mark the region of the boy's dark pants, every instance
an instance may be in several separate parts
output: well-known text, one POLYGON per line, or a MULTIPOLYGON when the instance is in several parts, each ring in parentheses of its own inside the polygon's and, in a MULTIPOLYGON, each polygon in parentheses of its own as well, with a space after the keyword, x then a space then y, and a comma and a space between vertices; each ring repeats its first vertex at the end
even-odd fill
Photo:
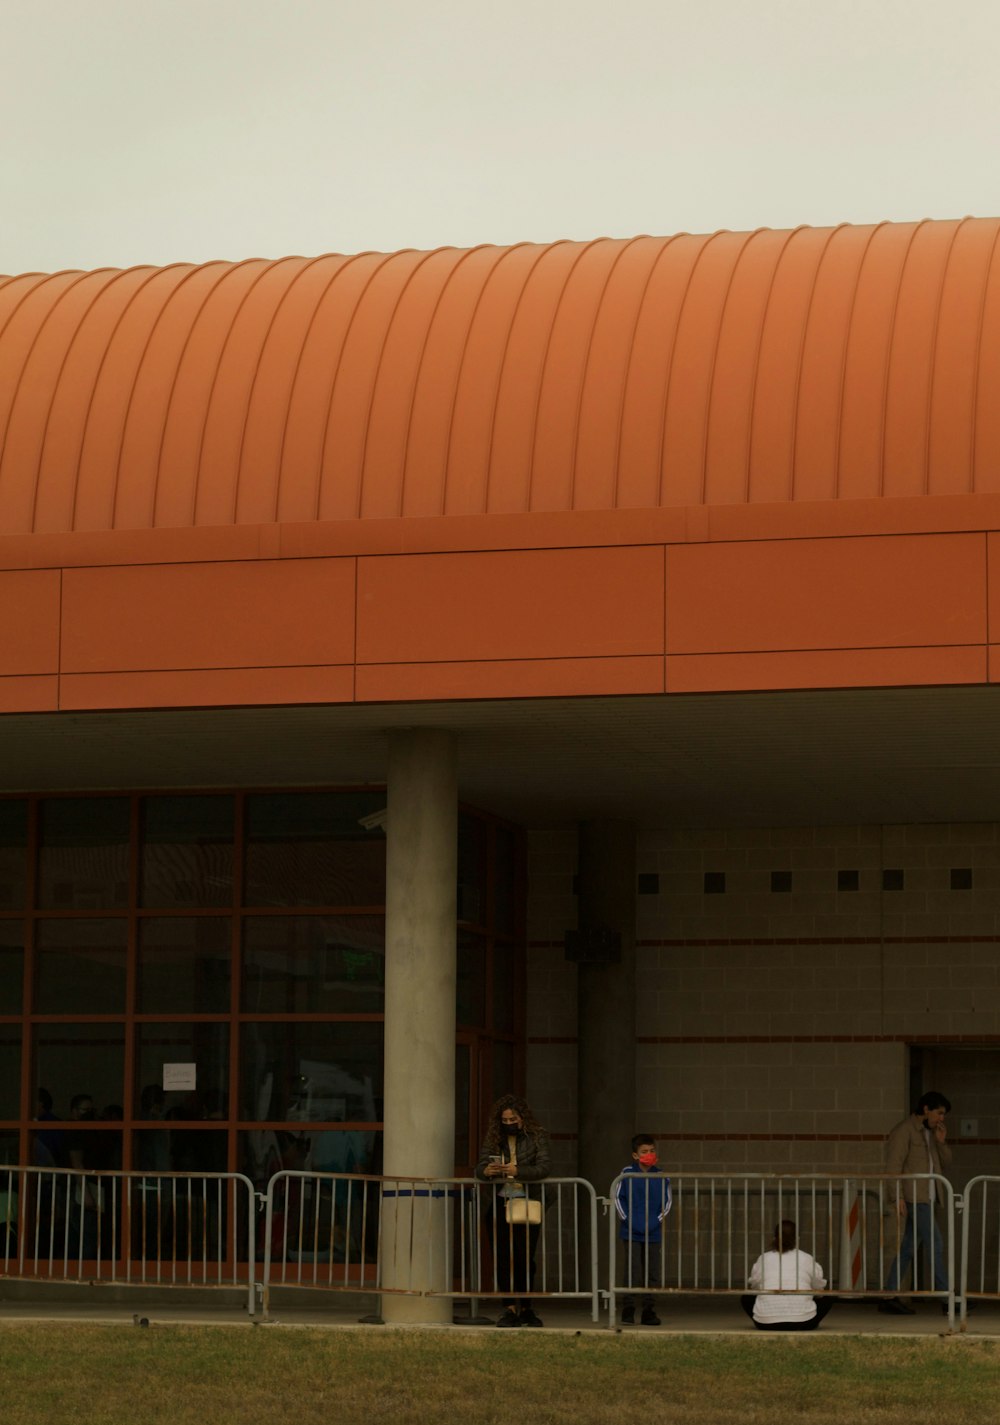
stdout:
POLYGON ((640 1303, 642 1310, 653 1306, 653 1297, 650 1289, 662 1289, 661 1260, 662 1243, 650 1243, 634 1240, 623 1244, 627 1248, 625 1285, 630 1289, 623 1299, 623 1308, 635 1308, 636 1298, 633 1289, 642 1291, 640 1303))

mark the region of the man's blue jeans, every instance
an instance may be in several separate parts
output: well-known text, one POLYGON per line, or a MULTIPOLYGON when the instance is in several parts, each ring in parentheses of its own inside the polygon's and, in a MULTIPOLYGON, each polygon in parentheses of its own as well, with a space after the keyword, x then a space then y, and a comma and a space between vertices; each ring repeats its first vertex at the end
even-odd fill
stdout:
MULTIPOLYGON (((898 1291, 900 1282, 907 1272, 913 1258, 915 1241, 918 1247, 931 1248, 933 1264, 934 1286, 935 1291, 948 1291, 948 1280, 944 1265, 942 1238, 934 1216, 933 1205, 928 1203, 908 1203, 906 1218, 900 1218, 901 1237, 899 1254, 889 1271, 886 1287, 887 1291, 898 1291)), ((918 1270, 915 1274, 914 1289, 928 1289, 918 1270)))

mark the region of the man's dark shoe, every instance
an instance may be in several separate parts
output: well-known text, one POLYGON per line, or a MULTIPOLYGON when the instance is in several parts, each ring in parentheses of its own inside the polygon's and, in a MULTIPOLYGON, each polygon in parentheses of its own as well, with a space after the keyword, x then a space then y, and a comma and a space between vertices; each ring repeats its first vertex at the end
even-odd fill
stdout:
POLYGON ((632 1325, 635 1321, 635 1314, 634 1307, 624 1307, 620 1317, 622 1324, 627 1324, 632 1325))
POLYGON ((519 1327, 521 1323, 521 1319, 513 1308, 508 1308, 503 1313, 496 1323, 497 1327, 502 1328, 519 1327))
POLYGON ((520 1325, 524 1327, 543 1327, 543 1322, 529 1306, 522 1309, 520 1316, 520 1325))
POLYGON ((883 1313, 897 1315, 904 1315, 908 1316, 916 1314, 915 1308, 898 1298, 890 1298, 883 1301, 879 1304, 878 1310, 883 1313))
POLYGON ((641 1316, 641 1324, 649 1326, 659 1326, 661 1323, 660 1319, 653 1308, 649 1307, 643 1309, 641 1316))

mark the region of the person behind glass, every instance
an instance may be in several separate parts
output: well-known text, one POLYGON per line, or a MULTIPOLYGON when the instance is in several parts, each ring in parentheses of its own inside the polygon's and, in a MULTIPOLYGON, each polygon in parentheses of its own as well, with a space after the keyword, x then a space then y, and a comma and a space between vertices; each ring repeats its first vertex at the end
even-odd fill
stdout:
POLYGON ((528 1295, 535 1275, 535 1256, 542 1223, 513 1224, 507 1220, 519 1200, 541 1204, 541 1190, 528 1186, 546 1179, 551 1167, 547 1132, 537 1123, 525 1099, 509 1094, 500 1098, 490 1110, 487 1129, 475 1173, 477 1179, 494 1185, 486 1216, 487 1229, 494 1253, 497 1285, 504 1294, 504 1309, 496 1324, 500 1327, 543 1326, 533 1309, 528 1295))
MULTIPOLYGON (((170 1131, 165 1128, 142 1129, 137 1132, 134 1154, 136 1168, 149 1175, 135 1180, 141 1212, 136 1213, 134 1223, 135 1253, 155 1260, 167 1251, 171 1240, 173 1221, 173 1202, 172 1179, 164 1175, 170 1172, 172 1167, 170 1131)), ((140 1114, 143 1119, 160 1122, 166 1118, 166 1094, 158 1083, 149 1083, 142 1089, 140 1097, 140 1114)))
MULTIPOLYGON (((69 1222, 69 1255, 91 1259, 96 1257, 101 1234, 101 1216, 104 1204, 101 1181, 94 1171, 100 1166, 98 1133, 69 1129, 66 1134, 68 1165, 78 1174, 89 1174, 74 1179, 72 1185, 72 1200, 66 1199, 69 1222)), ((91 1123, 96 1119, 92 1094, 81 1092, 73 1097, 70 1104, 70 1119, 73 1124, 91 1123)))
POLYGON ((623 1169, 613 1203, 620 1221, 620 1237, 627 1249, 626 1284, 630 1289, 624 1298, 621 1319, 623 1324, 634 1324, 636 1300, 632 1287, 642 1287, 641 1325, 660 1325, 651 1289, 662 1288, 661 1258, 663 1223, 672 1205, 670 1182, 659 1167, 655 1141, 650 1134, 637 1134, 631 1140, 632 1162, 623 1169))
POLYGON ((796 1224, 789 1220, 782 1220, 775 1228, 771 1249, 758 1258, 751 1270, 748 1284, 752 1294, 740 1296, 741 1305, 758 1330, 794 1332, 815 1330, 831 1308, 833 1299, 828 1297, 816 1301, 808 1292, 824 1290, 827 1284, 821 1267, 812 1256, 796 1247, 796 1224))
MULTIPOLYGON (((893 1188, 893 1201, 888 1210, 898 1215, 898 1256, 891 1266, 886 1283, 886 1291, 897 1292, 912 1263, 915 1246, 922 1246, 931 1253, 934 1291, 947 1292, 948 1284, 941 1234, 935 1218, 937 1185, 929 1175, 941 1176, 953 1157, 947 1142, 946 1116, 952 1104, 941 1092, 927 1091, 918 1099, 913 1113, 890 1130, 886 1145, 886 1174, 899 1178, 893 1188)), ((914 1315, 914 1307, 895 1296, 880 1302, 879 1312, 897 1315, 914 1315)), ((941 1308, 947 1312, 947 1302, 941 1308)))
MULTIPOLYGON (((36 1130, 34 1141, 34 1164, 39 1167, 48 1168, 65 1166, 65 1154, 62 1130, 46 1128, 36 1130)), ((53 1113, 53 1097, 45 1087, 39 1087, 37 1091, 35 1121, 44 1124, 59 1123, 58 1117, 53 1113)))

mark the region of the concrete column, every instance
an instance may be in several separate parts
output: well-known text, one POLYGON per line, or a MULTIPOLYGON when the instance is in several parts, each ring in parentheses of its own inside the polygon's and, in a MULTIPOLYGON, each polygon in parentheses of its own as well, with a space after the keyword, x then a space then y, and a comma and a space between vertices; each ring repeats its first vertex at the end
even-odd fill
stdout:
MULTIPOLYGON (((578 964, 578 1172, 602 1195, 629 1158, 629 1138, 642 1128, 636 1125, 635 1046, 636 1003, 635 970, 636 830, 631 823, 605 821, 581 823, 579 830, 578 891, 578 926, 584 941, 588 931, 611 930, 621 934, 621 958, 603 963, 578 964)), ((606 1253, 606 1233, 599 1236, 602 1263, 606 1253)))
MULTIPOLYGON (((390 733, 388 776, 384 1102, 384 1171, 387 1176, 418 1178, 450 1176, 454 1170, 457 827, 457 760, 454 734, 436 729, 405 729, 390 733)), ((384 1197, 382 1209, 382 1286, 423 1290, 447 1290, 451 1284, 449 1198, 404 1194, 384 1197)), ((450 1322, 453 1313, 449 1297, 396 1296, 387 1291, 382 1296, 382 1319, 393 1322, 450 1322)))

